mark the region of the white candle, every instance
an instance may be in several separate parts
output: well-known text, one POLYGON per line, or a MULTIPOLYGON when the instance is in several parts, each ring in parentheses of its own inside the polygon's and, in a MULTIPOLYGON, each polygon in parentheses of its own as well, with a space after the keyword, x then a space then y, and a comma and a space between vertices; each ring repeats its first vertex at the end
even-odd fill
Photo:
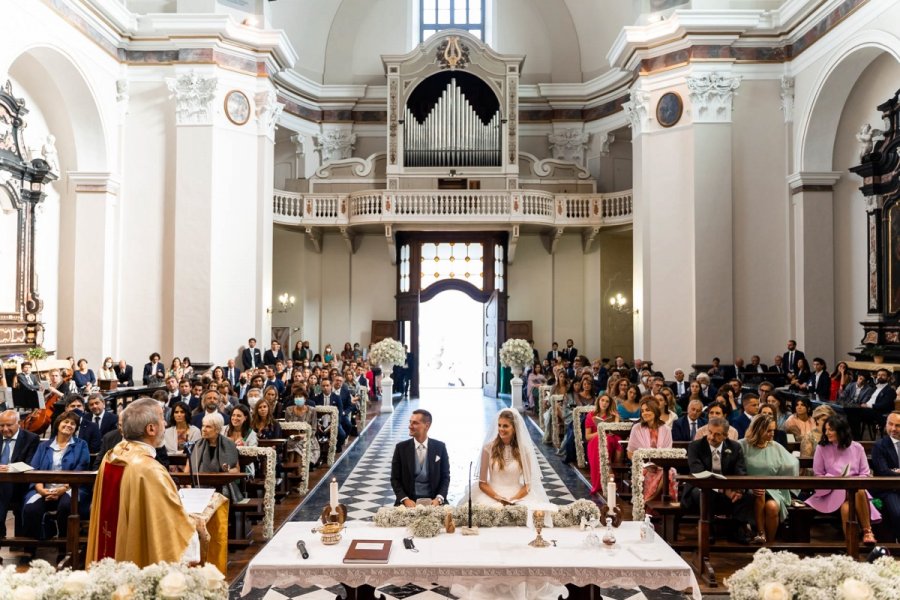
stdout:
POLYGON ((332 509, 336 509, 339 504, 338 495, 338 484, 335 477, 333 478, 330 486, 330 505, 332 509))
POLYGON ((614 478, 611 476, 607 486, 607 502, 611 510, 616 506, 616 484, 614 478))

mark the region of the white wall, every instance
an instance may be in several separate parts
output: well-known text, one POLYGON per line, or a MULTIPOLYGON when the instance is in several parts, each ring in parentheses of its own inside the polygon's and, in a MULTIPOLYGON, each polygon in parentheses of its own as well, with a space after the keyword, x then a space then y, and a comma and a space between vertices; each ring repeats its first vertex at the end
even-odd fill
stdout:
POLYGON ((847 352, 860 346, 863 333, 859 322, 867 316, 867 239, 865 201, 859 189, 862 182, 859 177, 849 172, 847 168, 859 164, 858 143, 855 137, 860 128, 867 123, 879 129, 883 128, 880 113, 875 107, 895 95, 900 79, 900 64, 891 55, 881 55, 864 71, 854 85, 841 116, 834 145, 834 171, 843 173, 834 190, 834 228, 835 334, 835 360, 847 360, 847 352))

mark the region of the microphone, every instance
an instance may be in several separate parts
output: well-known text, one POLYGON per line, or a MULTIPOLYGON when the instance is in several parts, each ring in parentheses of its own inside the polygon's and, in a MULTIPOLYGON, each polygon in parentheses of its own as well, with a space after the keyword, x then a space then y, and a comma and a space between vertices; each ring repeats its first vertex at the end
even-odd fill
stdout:
POLYGON ((302 540, 297 540, 296 546, 300 553, 303 559, 309 559, 309 554, 306 548, 305 542, 302 540))
POLYGON ((183 447, 184 453, 189 456, 190 456, 191 453, 193 448, 196 443, 197 442, 186 442, 183 447))

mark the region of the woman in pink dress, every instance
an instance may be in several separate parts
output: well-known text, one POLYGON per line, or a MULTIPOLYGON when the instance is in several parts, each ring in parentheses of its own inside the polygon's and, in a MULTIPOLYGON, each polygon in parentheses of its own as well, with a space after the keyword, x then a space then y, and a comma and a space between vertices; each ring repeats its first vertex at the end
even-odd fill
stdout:
MULTIPOLYGON (((627 452, 629 459, 632 459, 634 452, 639 449, 646 448, 672 448, 673 444, 671 434, 671 428, 665 427, 661 419, 661 408, 657 400, 651 397, 646 397, 640 401, 640 424, 633 427, 630 433, 627 452)), ((662 491, 662 469, 651 465, 645 471, 643 494, 645 502, 655 499, 662 491)), ((670 479, 670 486, 675 480, 675 474, 673 468, 670 479)))
MULTIPOLYGON (((599 434, 597 428, 597 422, 616 422, 620 421, 615 400, 608 394, 604 393, 597 398, 594 410, 590 417, 585 419, 585 435, 587 442, 587 452, 591 478, 591 494, 603 493, 600 478, 601 468, 600 470, 599 434)), ((607 433, 606 438, 608 460, 612 463, 621 461, 622 453, 621 439, 619 435, 607 433)))
MULTIPOLYGON (((823 434, 814 454, 813 470, 816 477, 870 477, 870 471, 864 448, 852 439, 850 427, 846 419, 840 415, 833 415, 825 421, 823 434)), ((805 503, 822 513, 831 513, 840 510, 846 538, 849 509, 848 492, 844 490, 824 489, 815 491, 805 503)), ((870 501, 871 497, 866 490, 858 490, 855 495, 855 503, 858 520, 863 532, 863 544, 877 544, 870 524, 881 520, 880 514, 870 501)))

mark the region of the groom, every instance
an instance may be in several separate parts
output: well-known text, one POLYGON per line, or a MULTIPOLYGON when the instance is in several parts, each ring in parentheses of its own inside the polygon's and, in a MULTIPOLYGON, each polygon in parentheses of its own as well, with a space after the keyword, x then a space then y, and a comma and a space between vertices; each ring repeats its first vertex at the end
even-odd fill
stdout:
POLYGON ((428 438, 427 434, 432 422, 432 414, 426 410, 418 409, 412 412, 409 423, 410 439, 397 444, 392 458, 391 477, 391 484, 397 499, 395 505, 403 505, 410 508, 415 507, 417 499, 430 499, 432 505, 437 506, 444 503, 448 490, 450 477, 449 460, 445 444, 437 440, 428 438))

